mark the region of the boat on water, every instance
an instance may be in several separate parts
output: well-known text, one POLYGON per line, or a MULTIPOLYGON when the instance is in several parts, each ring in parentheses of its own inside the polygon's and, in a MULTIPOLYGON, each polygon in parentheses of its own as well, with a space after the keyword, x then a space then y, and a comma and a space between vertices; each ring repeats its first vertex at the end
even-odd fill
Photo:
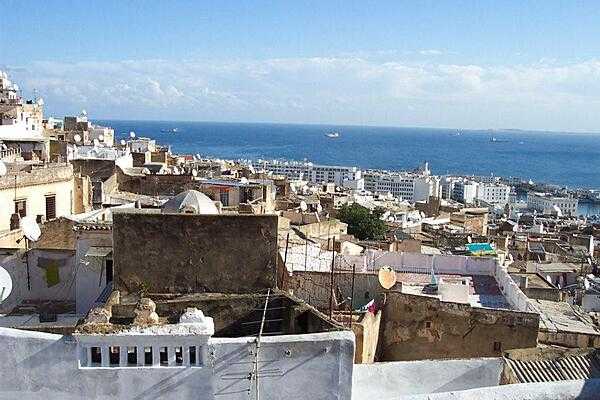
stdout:
POLYGON ((178 128, 172 128, 170 129, 161 129, 161 132, 164 133, 176 133, 178 132, 178 128))
POLYGON ((339 138, 340 136, 341 135, 337 132, 330 132, 332 133, 328 133, 325 135, 329 138, 339 138))
POLYGON ((499 139, 494 136, 493 135, 490 139, 490 142, 495 143, 501 143, 508 142, 508 140, 503 139, 499 139))

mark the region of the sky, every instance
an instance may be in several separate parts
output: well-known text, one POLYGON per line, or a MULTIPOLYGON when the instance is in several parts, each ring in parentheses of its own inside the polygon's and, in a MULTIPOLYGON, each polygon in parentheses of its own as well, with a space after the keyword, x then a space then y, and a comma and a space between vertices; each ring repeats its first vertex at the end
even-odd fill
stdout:
POLYGON ((596 1, 403 1, 397 0, 321 1, 116 1, 2 0, 3 13, 0 17, 0 70, 6 70, 28 98, 36 93, 45 100, 47 114, 60 116, 86 109, 92 118, 114 119, 189 120, 235 122, 267 122, 439 127, 466 129, 511 128, 600 133, 600 8, 596 1))

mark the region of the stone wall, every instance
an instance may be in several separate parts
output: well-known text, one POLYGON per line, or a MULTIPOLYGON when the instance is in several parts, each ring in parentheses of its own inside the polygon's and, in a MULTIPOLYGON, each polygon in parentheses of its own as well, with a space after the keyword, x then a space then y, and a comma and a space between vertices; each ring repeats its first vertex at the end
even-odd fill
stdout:
POLYGON ((113 213, 114 266, 117 288, 125 292, 146 291, 150 293, 180 293, 203 292, 240 293, 255 292, 275 286, 277 253, 277 216, 231 215, 151 214, 128 210, 113 213))
POLYGON ((124 174, 121 169, 117 168, 117 174, 118 190, 125 192, 129 192, 153 196, 156 195, 175 195, 186 190, 194 189, 198 190, 196 185, 191 175, 159 175, 133 176, 124 174))
MULTIPOLYGON (((323 310, 328 310, 331 290, 331 274, 328 272, 306 271, 296 271, 291 275, 284 278, 284 289, 292 291, 294 295, 305 301, 314 307, 323 310)), ((359 308, 385 291, 379 283, 377 275, 372 274, 356 273, 354 277, 354 309, 359 308)), ((347 308, 349 304, 349 300, 352 296, 352 273, 344 272, 336 272, 333 277, 333 286, 335 295, 334 304, 334 308, 347 308), (336 307, 340 302, 344 302, 344 305, 336 307)))
POLYGON ((392 292, 387 292, 383 318, 383 337, 380 343, 381 358, 385 361, 401 361, 425 359, 482 357, 499 357, 505 349, 536 347, 539 324, 539 318, 537 314, 495 309, 477 308, 464 304, 442 302, 436 298, 392 292))

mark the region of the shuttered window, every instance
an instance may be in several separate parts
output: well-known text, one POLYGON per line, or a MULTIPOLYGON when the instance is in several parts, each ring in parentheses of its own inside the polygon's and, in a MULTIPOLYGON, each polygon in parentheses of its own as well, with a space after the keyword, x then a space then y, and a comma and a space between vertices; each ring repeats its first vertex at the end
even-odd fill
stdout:
POLYGON ((22 199, 24 200, 17 200, 14 202, 15 206, 15 214, 17 214, 22 218, 26 216, 26 200, 22 199))
POLYGON ((56 217, 56 200, 55 195, 49 195, 45 197, 46 217, 47 220, 55 219, 56 217))

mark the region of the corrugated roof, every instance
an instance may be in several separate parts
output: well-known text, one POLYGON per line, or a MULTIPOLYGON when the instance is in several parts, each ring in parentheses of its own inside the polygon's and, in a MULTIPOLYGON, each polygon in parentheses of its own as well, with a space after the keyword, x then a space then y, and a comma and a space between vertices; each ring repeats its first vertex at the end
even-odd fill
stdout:
POLYGON ((509 366, 512 370, 519 382, 524 383, 544 382, 585 379, 600 378, 600 352, 596 351, 588 354, 574 356, 564 357, 554 359, 525 361, 520 360, 506 359, 509 366))

